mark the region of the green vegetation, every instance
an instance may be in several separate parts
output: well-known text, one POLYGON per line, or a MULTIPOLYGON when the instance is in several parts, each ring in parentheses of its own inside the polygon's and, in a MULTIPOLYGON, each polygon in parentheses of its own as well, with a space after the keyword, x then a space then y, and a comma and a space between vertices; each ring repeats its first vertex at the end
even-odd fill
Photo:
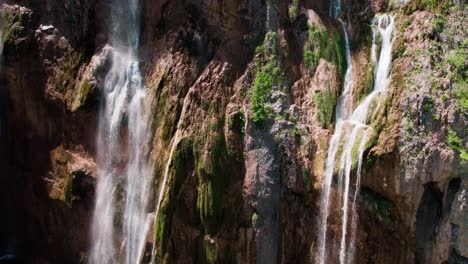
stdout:
POLYGON ((414 0, 408 2, 404 9, 405 10, 405 14, 409 14, 416 11, 417 10, 429 10, 433 12, 442 13, 446 13, 450 11, 450 9, 453 5, 451 0, 414 0))
POLYGON ((252 223, 253 224, 255 224, 258 220, 259 217, 257 213, 255 212, 254 212, 251 217, 252 223))
POLYGON ((457 93, 457 97, 459 104, 460 108, 466 113, 468 112, 468 85, 465 84, 461 86, 457 93))
POLYGON ((310 49, 306 49, 304 53, 304 63, 307 68, 314 68, 318 65, 319 59, 318 55, 311 50, 310 49))
POLYGON ((367 66, 365 75, 364 86, 362 91, 359 96, 359 101, 360 101, 366 97, 369 93, 371 93, 374 87, 374 66, 372 62, 369 62, 367 66))
POLYGON ((170 224, 175 208, 175 197, 180 191, 182 185, 186 178, 188 173, 193 169, 193 141, 184 138, 178 145, 171 162, 170 173, 167 184, 166 193, 162 202, 155 222, 154 231, 154 237, 159 257, 163 257, 166 251, 168 241, 170 234, 170 224))
POLYGON ((378 220, 388 224, 391 222, 391 210, 393 206, 390 200, 389 200, 384 197, 379 195, 368 189, 364 188, 361 192, 362 197, 365 203, 365 205, 371 216, 372 216, 378 220))
POLYGON ((285 79, 284 73, 282 72, 277 54, 277 34, 273 32, 270 32, 266 34, 265 40, 261 46, 257 47, 256 51, 259 55, 256 60, 256 71, 254 83, 250 91, 249 96, 251 102, 252 118, 253 122, 258 125, 262 125, 271 115, 271 109, 268 104, 273 86, 279 86, 285 79))
POLYGON ((14 41, 18 38, 21 33, 22 29, 22 23, 23 23, 22 19, 21 14, 17 13, 12 13, 4 12, 3 15, 2 19, 3 25, 3 37, 2 35, 4 45, 14 45, 14 41))
POLYGON ((64 54, 61 60, 61 65, 60 71, 58 71, 55 77, 55 83, 56 87, 55 88, 57 92, 64 94, 68 91, 74 89, 78 72, 82 64, 85 62, 84 53, 83 51, 69 51, 64 54))
POLYGON ((366 158, 366 164, 368 168, 372 167, 372 166, 376 161, 377 160, 376 156, 373 155, 369 153, 366 158))
POLYGON ((268 108, 267 103, 269 99, 270 91, 273 84, 273 76, 268 72, 261 72, 257 73, 250 97, 251 101, 251 109, 253 112, 252 119, 256 124, 260 124, 264 122, 268 118, 270 110, 268 108))
POLYGON ((292 2, 289 7, 289 16, 291 21, 294 21, 297 17, 299 14, 299 0, 292 0, 292 2))
POLYGON ((462 45, 463 46, 457 47, 447 56, 446 61, 452 68, 452 77, 455 81, 464 82, 466 85, 467 79, 467 70, 468 64, 467 60, 468 60, 467 56, 468 52, 466 46, 462 45))
POLYGON ((456 132, 454 130, 450 129, 448 129, 447 134, 447 144, 455 151, 456 151, 460 153, 460 158, 465 162, 467 162, 468 160, 468 148, 465 147, 462 140, 458 137, 456 132))
POLYGON ((162 119, 162 138, 166 143, 171 139, 175 132, 177 128, 177 119, 180 114, 180 109, 178 105, 174 104, 175 105, 171 105, 169 111, 167 111, 164 115, 162 119))
POLYGON ((64 200, 66 204, 69 208, 72 208, 73 202, 76 198, 73 192, 74 192, 75 183, 74 178, 75 180, 75 175, 72 173, 71 175, 70 173, 66 179, 64 189, 64 200))
POLYGON ((447 23, 447 19, 444 15, 440 14, 436 14, 434 19, 433 22, 434 31, 438 33, 441 33, 444 29, 446 21, 447 23))
POLYGON ((217 251, 216 244, 212 243, 211 243, 208 241, 204 241, 203 246, 205 255, 207 262, 208 263, 212 264, 215 263, 218 257, 218 253, 217 251))
POLYGON ((83 79, 79 87, 73 100, 73 102, 71 106, 71 111, 73 112, 77 110, 82 104, 84 104, 87 98, 92 89, 92 87, 90 84, 88 79, 83 79))
POLYGON ((168 221, 167 216, 165 212, 165 208, 160 208, 160 210, 158 214, 155 223, 154 232, 154 239, 157 246, 157 250, 158 256, 163 256, 165 253, 165 248, 166 250, 169 235, 169 231, 167 227, 168 223, 168 221))
POLYGON ((344 76, 347 67, 345 54, 344 39, 340 30, 334 29, 330 31, 326 29, 324 30, 320 30, 312 26, 309 30, 309 35, 306 47, 304 51, 304 63, 306 67, 314 71, 318 65, 320 58, 322 58, 335 65, 336 65, 340 76, 344 76))
MULTIPOLYGON (((223 195, 229 179, 230 177, 229 171, 226 167, 228 163, 227 160, 227 153, 224 135, 219 133, 213 144, 212 149, 203 155, 197 154, 196 163, 196 170, 199 180, 197 202, 197 208, 206 233, 211 234, 216 233, 222 220, 223 212, 223 195)), ((195 143, 194 152, 196 152, 197 148, 195 143)))
POLYGON ((318 120, 322 127, 327 129, 332 121, 334 111, 337 99, 336 94, 329 88, 325 90, 327 91, 321 92, 317 92, 314 97, 314 101, 317 106, 319 110, 317 114, 318 120))

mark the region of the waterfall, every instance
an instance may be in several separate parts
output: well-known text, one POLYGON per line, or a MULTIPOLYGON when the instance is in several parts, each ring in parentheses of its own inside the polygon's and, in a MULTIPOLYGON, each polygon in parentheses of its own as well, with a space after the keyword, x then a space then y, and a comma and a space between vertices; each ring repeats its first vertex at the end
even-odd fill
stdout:
POLYGON ((105 77, 101 90, 102 96, 99 120, 97 143, 97 181, 96 198, 92 228, 92 245, 89 263, 121 263, 134 264, 140 262, 150 224, 151 215, 147 213, 148 202, 151 191, 151 180, 148 162, 149 157, 148 116, 145 98, 146 93, 139 67, 137 54, 139 42, 139 9, 138 0, 118 0, 113 2, 111 7, 112 23, 110 30, 110 40, 112 47, 111 66, 105 77))
POLYGON ((338 102, 336 112, 336 127, 328 151, 322 192, 320 214, 320 232, 318 240, 318 263, 326 263, 328 218, 330 213, 330 204, 333 202, 341 208, 341 232, 339 258, 340 264, 352 263, 353 259, 356 227, 358 219, 356 202, 359 191, 363 155, 368 141, 374 131, 367 123, 369 108, 374 99, 386 89, 390 81, 391 63, 392 59, 391 54, 393 41, 394 17, 383 14, 375 17, 372 23, 373 29, 372 60, 374 64, 374 85, 373 90, 351 113, 349 106, 353 99, 351 91, 352 85, 352 66, 350 58, 349 41, 345 26, 341 21, 345 36, 348 67, 345 77, 343 92, 338 102), (350 210, 351 174, 353 163, 357 159, 357 167, 356 180, 352 202, 350 210), (337 197, 331 197, 332 181, 336 169, 338 173, 337 197), (379 57, 377 59, 378 38, 382 39, 379 57), (348 226, 348 216, 351 212, 351 230, 348 226), (350 238, 346 239, 349 233, 350 238))
POLYGON ((329 9, 329 15, 330 17, 337 18, 341 13, 341 0, 331 0, 330 6, 329 9))

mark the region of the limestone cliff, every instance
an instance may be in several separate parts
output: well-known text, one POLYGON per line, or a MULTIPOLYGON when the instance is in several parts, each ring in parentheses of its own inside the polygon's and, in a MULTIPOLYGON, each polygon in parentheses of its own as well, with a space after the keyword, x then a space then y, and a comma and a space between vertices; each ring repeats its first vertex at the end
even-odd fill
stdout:
MULTIPOLYGON (((345 37, 339 20, 330 16, 331 1, 231 0, 227 1, 161 0, 141 0, 141 41, 138 54, 150 108, 150 162, 154 179, 149 214, 156 208, 166 166, 170 161, 167 182, 153 229, 148 236, 144 260, 146 264, 154 253, 156 263, 315 263, 321 198, 327 152, 335 127, 335 109, 343 87, 346 69, 345 37), (176 150, 170 155, 172 144, 176 150)), ((376 133, 364 152, 360 195, 357 204, 359 219, 356 235, 355 263, 468 263, 468 209, 467 52, 466 1, 443 0, 375 1, 342 0, 340 17, 349 32, 351 57, 354 68, 352 92, 353 103, 358 103, 371 91, 374 83, 372 55, 372 20, 375 14, 385 12, 395 15, 395 30, 392 57, 391 81, 379 104, 372 108, 371 124, 376 133)), ((112 19, 109 13, 111 0, 6 0, 1 4, 3 53, 0 95, 0 208, 4 213, 0 219, 0 257, 14 254, 19 263, 87 263, 89 254, 91 225, 95 197, 97 132, 102 85, 111 64, 108 34, 112 19)), ((338 207, 331 212, 329 234, 334 240, 340 237, 338 207)), ((357 176, 355 163, 351 178, 357 176)))

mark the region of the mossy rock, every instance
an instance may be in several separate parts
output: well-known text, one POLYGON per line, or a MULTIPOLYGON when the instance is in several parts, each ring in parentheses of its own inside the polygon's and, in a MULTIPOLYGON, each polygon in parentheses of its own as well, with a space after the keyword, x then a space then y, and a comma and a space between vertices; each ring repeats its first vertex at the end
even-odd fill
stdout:
POLYGON ((312 26, 309 30, 309 35, 305 50, 304 51, 304 62, 307 68, 314 72, 318 65, 320 59, 322 58, 333 64, 337 67, 340 76, 343 78, 347 67, 345 48, 345 41, 342 32, 337 28, 329 29, 318 29, 312 26))
MULTIPOLYGON (((74 92, 74 90, 79 71, 81 67, 85 62, 84 53, 83 51, 79 51, 69 50, 64 55, 59 62, 59 69, 56 73, 53 82, 56 91, 64 95, 69 91, 74 92)), ((78 101, 83 100, 85 95, 87 96, 90 90, 90 86, 80 87, 78 92, 81 92, 81 99, 79 94, 77 92, 78 101)))
POLYGON ((164 258, 167 251, 168 243, 171 232, 171 225, 172 219, 177 203, 176 198, 187 176, 193 169, 193 142, 189 139, 182 139, 178 144, 172 159, 168 176, 166 190, 164 198, 161 203, 155 223, 154 230, 154 242, 156 246, 155 248, 159 258, 164 258))
POLYGON ((19 38, 22 32, 23 28, 23 19, 20 13, 14 12, 10 12, 4 11, 2 15, 2 26, 3 30, 2 35, 3 41, 3 45, 8 46, 14 46, 15 42, 15 40, 19 38))
POLYGON ((318 109, 317 118, 320 124, 324 128, 329 128, 332 121, 336 103, 337 103, 337 97, 335 92, 329 87, 324 91, 318 91, 314 96, 314 102, 318 109))
POLYGON ((92 92, 94 88, 91 84, 89 80, 86 78, 85 79, 81 81, 81 83, 76 91, 73 99, 73 103, 71 104, 70 109, 73 112, 80 108, 83 104, 84 105, 89 96, 92 92))
POLYGON ((204 159, 198 159, 197 166, 197 173, 199 180, 197 203, 197 208, 200 214, 200 218, 205 228, 205 232, 212 234, 216 233, 222 220, 223 212, 223 195, 226 187, 229 181, 230 175, 228 166, 229 166, 224 136, 223 134, 219 134, 216 138, 209 152, 210 154, 206 155, 204 159))

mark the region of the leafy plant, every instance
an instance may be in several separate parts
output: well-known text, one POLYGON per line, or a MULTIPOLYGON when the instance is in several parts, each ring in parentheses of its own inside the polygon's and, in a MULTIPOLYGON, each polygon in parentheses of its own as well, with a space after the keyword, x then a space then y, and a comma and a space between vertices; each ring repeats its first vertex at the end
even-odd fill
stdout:
POLYGON ((268 102, 271 89, 273 85, 273 76, 267 72, 262 71, 257 73, 253 87, 251 93, 251 109, 253 112, 252 119, 256 124, 260 124, 264 122, 268 118, 269 114, 269 110, 267 106, 267 102, 268 102))
POLYGON ((459 138, 454 130, 450 129, 448 129, 447 134, 447 144, 454 150, 458 151, 460 154, 460 158, 464 161, 468 161, 468 149, 464 147, 462 139, 459 138))

